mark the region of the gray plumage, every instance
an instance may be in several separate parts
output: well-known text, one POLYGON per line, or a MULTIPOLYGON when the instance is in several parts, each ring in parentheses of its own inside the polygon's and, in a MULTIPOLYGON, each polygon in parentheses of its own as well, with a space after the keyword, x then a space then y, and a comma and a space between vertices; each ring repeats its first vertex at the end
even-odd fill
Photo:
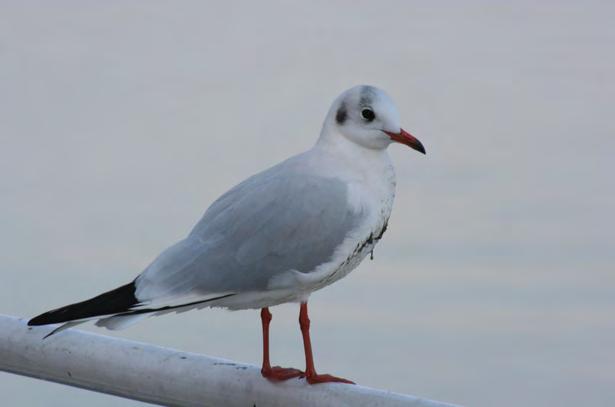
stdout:
POLYGON ((137 279, 137 297, 143 302, 155 297, 195 295, 232 292, 236 293, 266 290, 272 278, 291 270, 309 274, 319 265, 330 261, 334 251, 358 222, 362 213, 352 213, 348 204, 347 186, 339 180, 306 173, 299 164, 303 158, 301 154, 253 176, 231 189, 212 204, 187 238, 165 250, 137 279))

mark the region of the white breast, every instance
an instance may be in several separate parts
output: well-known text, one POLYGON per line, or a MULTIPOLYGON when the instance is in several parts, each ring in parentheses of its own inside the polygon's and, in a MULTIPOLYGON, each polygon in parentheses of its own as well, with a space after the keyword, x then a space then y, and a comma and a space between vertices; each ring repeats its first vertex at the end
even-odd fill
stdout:
POLYGON ((348 204, 354 212, 364 214, 362 222, 355 228, 335 251, 331 261, 321 265, 314 271, 310 273, 303 273, 297 276, 300 280, 300 290, 306 294, 324 287, 342 278, 359 265, 364 258, 371 252, 384 233, 391 212, 395 194, 395 172, 387 151, 367 151, 356 158, 356 151, 353 160, 337 160, 334 168, 328 170, 336 172, 336 177, 344 180, 348 186, 348 204))

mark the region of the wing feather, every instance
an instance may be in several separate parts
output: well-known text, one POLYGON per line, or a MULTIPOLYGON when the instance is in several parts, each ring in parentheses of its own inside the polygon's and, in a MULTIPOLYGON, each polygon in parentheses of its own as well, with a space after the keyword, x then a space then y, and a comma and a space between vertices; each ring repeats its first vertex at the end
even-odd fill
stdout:
POLYGON ((305 172, 304 167, 295 165, 291 159, 244 181, 223 195, 208 209, 187 238, 166 250, 138 277, 136 294, 140 301, 146 301, 151 298, 203 295, 215 293, 234 293, 266 290, 270 280, 281 273, 291 270, 308 273, 314 270, 317 266, 330 260, 335 250, 360 220, 362 213, 354 213, 348 202, 348 194, 346 184, 339 180, 305 172))

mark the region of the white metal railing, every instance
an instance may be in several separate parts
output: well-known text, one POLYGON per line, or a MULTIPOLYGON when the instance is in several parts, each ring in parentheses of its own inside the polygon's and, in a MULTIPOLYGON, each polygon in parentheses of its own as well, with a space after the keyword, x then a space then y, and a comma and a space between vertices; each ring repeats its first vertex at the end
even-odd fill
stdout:
POLYGON ((318 406, 441 407, 453 405, 356 385, 336 384, 307 385, 304 380, 297 379, 279 383, 272 383, 262 377, 258 367, 206 356, 70 329, 44 340, 42 338, 50 331, 50 327, 28 327, 25 320, 14 317, 0 315, 0 370, 123 397, 162 405, 179 406, 240 406, 244 407, 261 406, 318 406))

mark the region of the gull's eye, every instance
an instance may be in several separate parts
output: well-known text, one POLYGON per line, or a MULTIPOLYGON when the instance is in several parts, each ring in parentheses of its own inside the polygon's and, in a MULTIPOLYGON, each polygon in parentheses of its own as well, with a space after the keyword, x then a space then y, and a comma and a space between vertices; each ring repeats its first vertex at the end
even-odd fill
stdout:
POLYGON ((366 121, 371 122, 375 119, 375 113, 370 109, 363 109, 361 112, 362 117, 366 120, 366 121))

